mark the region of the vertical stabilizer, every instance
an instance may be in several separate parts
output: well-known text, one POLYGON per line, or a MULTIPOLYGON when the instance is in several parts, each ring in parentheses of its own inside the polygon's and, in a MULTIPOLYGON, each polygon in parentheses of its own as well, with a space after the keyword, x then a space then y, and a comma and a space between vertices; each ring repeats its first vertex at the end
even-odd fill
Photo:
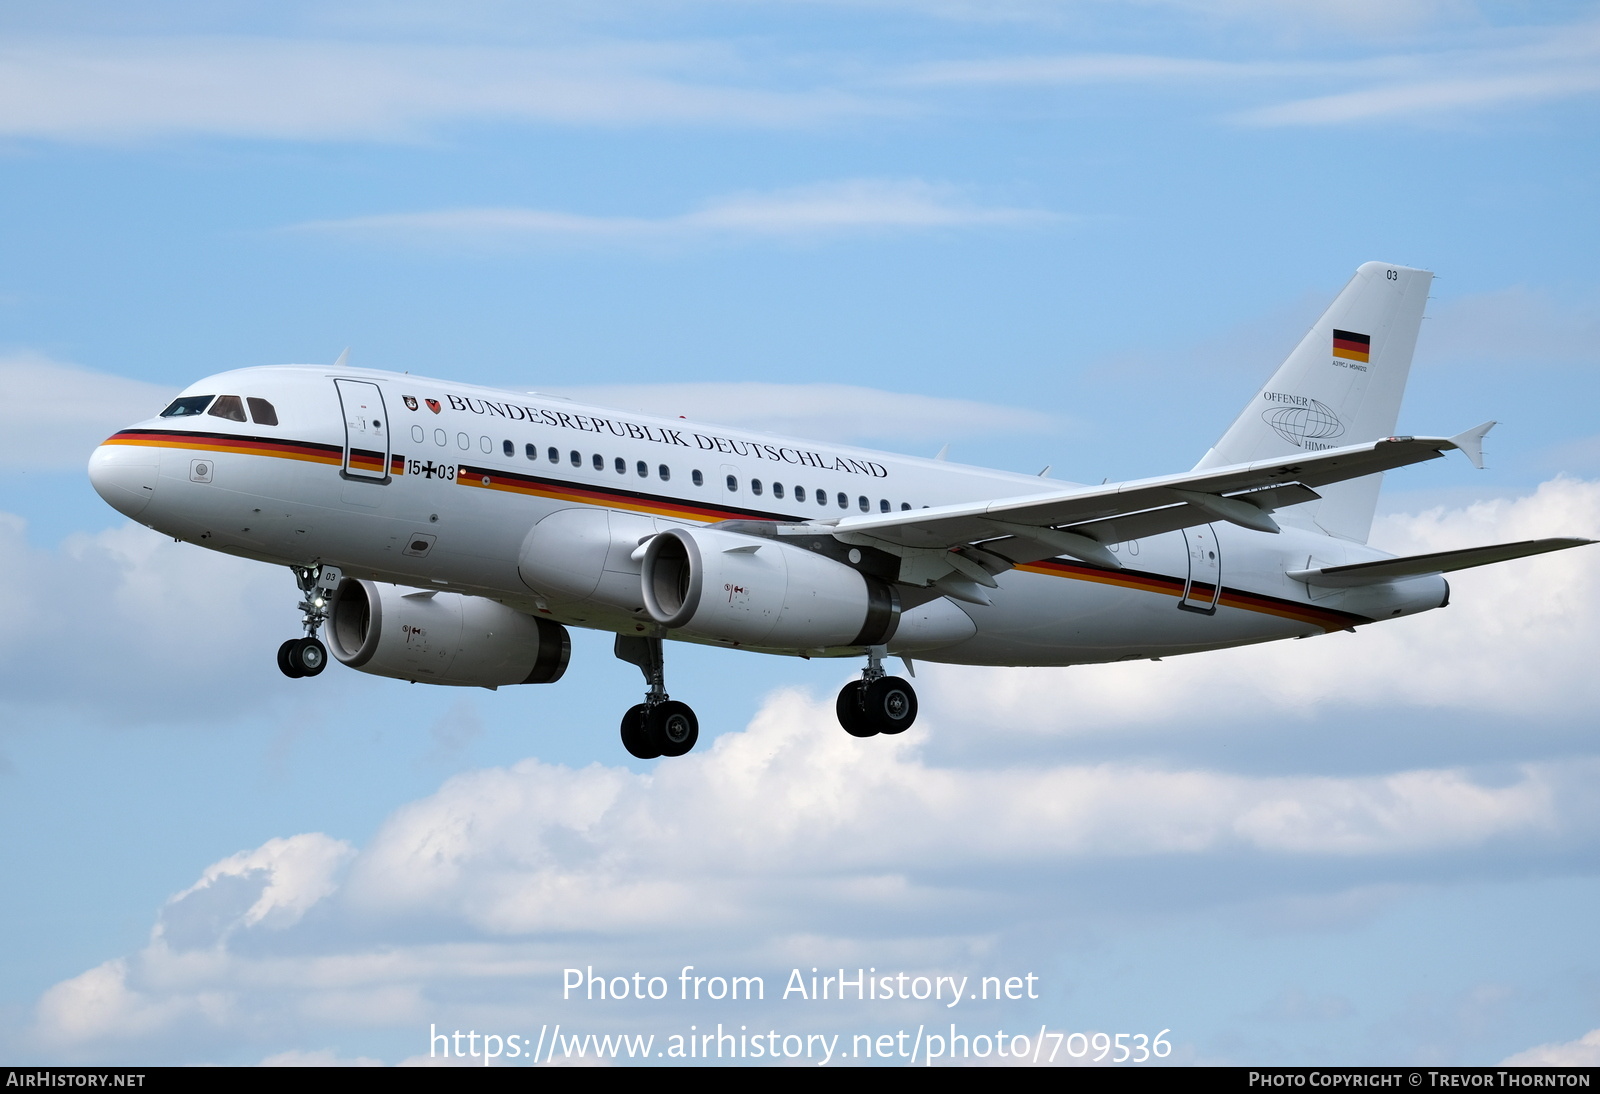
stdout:
MULTIPOLYGON (((1326 312, 1198 465, 1197 469, 1282 457, 1380 439, 1393 434, 1432 277, 1431 272, 1371 261, 1362 265, 1326 312)), ((1299 514, 1330 535, 1365 543, 1371 524, 1382 479, 1381 474, 1319 488, 1323 500, 1280 512, 1284 517, 1299 514)))

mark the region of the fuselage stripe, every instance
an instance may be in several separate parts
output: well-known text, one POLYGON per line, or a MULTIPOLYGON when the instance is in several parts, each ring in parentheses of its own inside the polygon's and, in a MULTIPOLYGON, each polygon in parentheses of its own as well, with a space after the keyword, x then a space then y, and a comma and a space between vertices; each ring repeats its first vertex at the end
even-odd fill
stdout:
MULTIPOLYGON (((620 509, 706 523, 738 519, 791 521, 807 519, 789 514, 690 503, 639 492, 580 486, 559 480, 461 464, 455 478, 456 485, 620 509)), ((341 466, 345 453, 341 446, 216 433, 152 430, 124 430, 107 439, 104 443, 266 456, 341 466)), ((1180 598, 1185 594, 1185 580, 1141 571, 1107 570, 1057 559, 1019 564, 1016 570, 1053 577, 1090 582, 1180 598)), ((1370 621, 1365 617, 1225 587, 1217 603, 1221 606, 1284 618, 1334 631, 1370 621)), ((382 469, 382 455, 355 451, 351 463, 376 470, 382 469)), ((391 456, 391 473, 398 476, 404 472, 405 457, 397 454, 391 456)), ((1211 585, 1197 582, 1194 589, 1209 598, 1211 585)))
MULTIPOLYGON (((1092 582, 1182 598, 1187 584, 1183 579, 1140 571, 1112 571, 1056 560, 1047 560, 1017 565, 1017 570, 1092 582)), ((1328 631, 1343 630, 1353 625, 1371 621, 1364 617, 1224 587, 1218 605, 1317 625, 1328 631)), ((1195 582, 1194 593, 1208 600, 1213 589, 1209 583, 1195 582)))
POLYGON ((176 431, 140 430, 125 430, 105 440, 105 444, 177 448, 189 450, 268 456, 337 465, 342 462, 342 448, 314 443, 215 433, 192 433, 176 431))

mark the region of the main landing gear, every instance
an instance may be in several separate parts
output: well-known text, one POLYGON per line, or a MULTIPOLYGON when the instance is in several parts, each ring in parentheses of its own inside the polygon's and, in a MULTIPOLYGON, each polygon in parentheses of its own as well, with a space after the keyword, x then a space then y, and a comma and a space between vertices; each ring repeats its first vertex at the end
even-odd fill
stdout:
POLYGON ((840 691, 836 703, 836 713, 841 726, 853 736, 865 738, 879 734, 897 734, 912 726, 918 711, 916 694, 911 685, 903 679, 886 675, 882 662, 887 653, 884 646, 869 647, 868 663, 861 680, 849 683, 840 691))
POLYGON ((287 676, 293 678, 316 676, 326 667, 328 656, 326 646, 315 636, 327 617, 331 599, 343 576, 339 568, 320 564, 308 567, 291 567, 303 597, 300 606, 307 637, 288 640, 280 646, 277 657, 279 669, 287 676))
POLYGON ((639 667, 648 684, 646 701, 628 709, 621 721, 622 742, 629 753, 640 759, 682 756, 693 748, 698 738, 698 720, 688 704, 671 700, 665 691, 663 643, 659 636, 633 636, 617 635, 614 648, 615 656, 639 667))

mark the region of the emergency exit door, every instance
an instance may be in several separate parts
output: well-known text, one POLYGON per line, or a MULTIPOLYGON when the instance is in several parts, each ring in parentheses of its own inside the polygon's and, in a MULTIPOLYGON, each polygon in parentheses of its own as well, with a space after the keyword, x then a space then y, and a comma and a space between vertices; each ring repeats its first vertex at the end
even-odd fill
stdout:
POLYGON ((1183 531, 1188 551, 1188 574, 1183 596, 1178 605, 1180 609, 1210 614, 1215 612, 1221 590, 1220 553, 1216 537, 1210 524, 1187 528, 1183 531))

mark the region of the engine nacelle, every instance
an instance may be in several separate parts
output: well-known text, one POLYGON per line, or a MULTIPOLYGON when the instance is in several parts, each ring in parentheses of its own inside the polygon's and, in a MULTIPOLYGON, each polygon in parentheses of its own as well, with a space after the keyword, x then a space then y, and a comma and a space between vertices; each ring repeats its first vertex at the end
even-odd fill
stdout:
POLYGON ((635 613, 642 604, 639 594, 639 563, 632 557, 640 543, 658 530, 655 518, 633 513, 587 507, 576 507, 552 512, 531 529, 524 541, 519 560, 519 575, 529 588, 558 606, 593 602, 635 613))
POLYGON ((364 672, 412 681, 445 685, 495 687, 514 684, 555 682, 564 674, 570 654, 570 636, 561 624, 525 614, 488 599, 441 591, 408 590, 347 577, 335 592, 326 631, 328 649, 340 663, 364 672))
POLYGON ((671 528, 649 539, 640 571, 645 609, 658 624, 707 637, 768 648, 799 649, 885 644, 894 634, 900 614, 899 598, 891 586, 823 555, 790 543, 711 528, 671 528))

